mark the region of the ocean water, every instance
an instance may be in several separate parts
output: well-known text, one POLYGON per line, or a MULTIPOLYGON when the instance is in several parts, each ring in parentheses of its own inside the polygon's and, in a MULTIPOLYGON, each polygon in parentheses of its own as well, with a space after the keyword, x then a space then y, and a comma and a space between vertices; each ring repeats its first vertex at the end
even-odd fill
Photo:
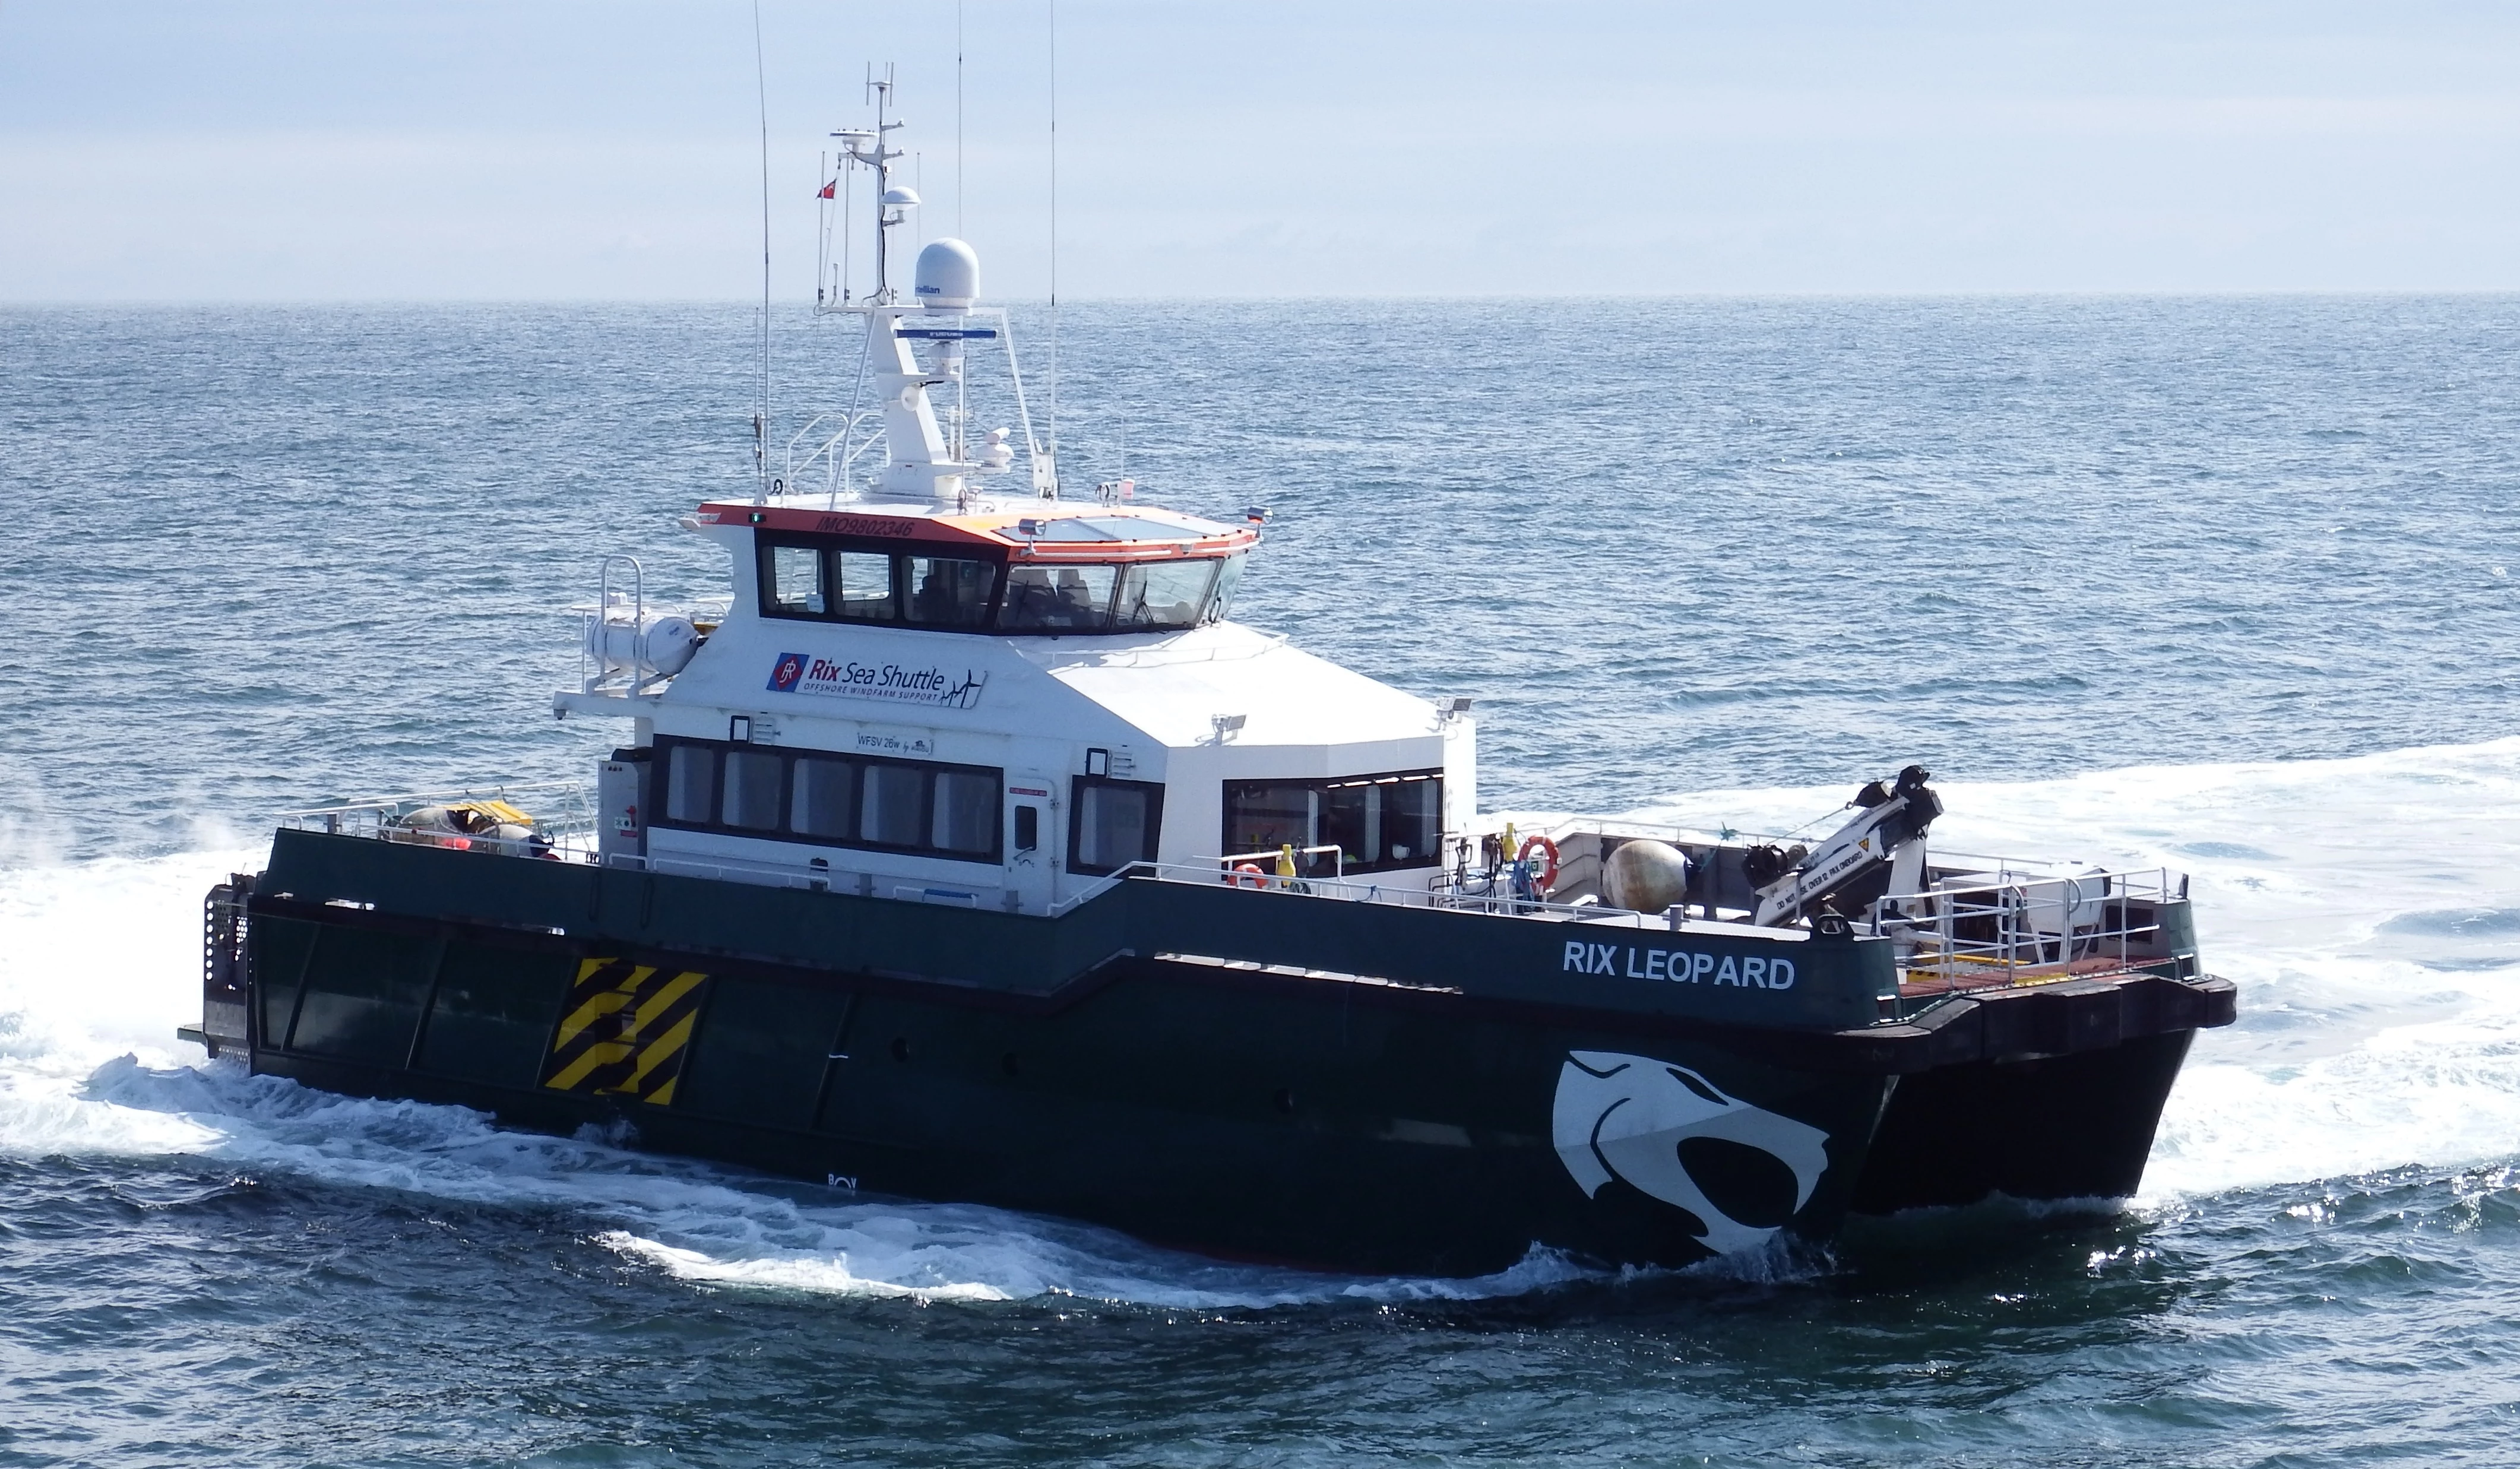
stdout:
MULTIPOLYGON (((1071 482, 1131 474, 1156 504, 1277 512, 1241 615, 1407 689, 1477 698, 1489 806, 1634 810, 1760 829, 1823 821, 1857 782, 1921 759, 1946 789, 1945 843, 2190 870, 2210 967, 2240 983, 2241 1023, 2199 1039, 2137 1200, 2071 1207, 1992 1206, 1866 1224, 1838 1243, 1690 1271, 1614 1275, 1542 1253, 1483 1280, 1327 1277, 1170 1255, 1091 1227, 962 1206, 872 1201, 577 1138, 503 1133, 467 1110, 337 1098, 209 1061, 171 1035, 197 1008, 200 894, 255 855, 271 813, 358 792, 577 774, 618 732, 548 716, 601 554, 638 553, 654 598, 709 596, 720 571, 671 516, 750 484, 748 317, 740 307, 0 311, 0 583, 15 632, 0 665, 0 1464, 873 1463, 2267 1464, 2520 1462, 2520 300, 2394 298, 1107 305, 1063 314, 1059 397, 1071 482)), ((832 325, 780 317, 776 381, 790 425, 848 359, 832 325)), ((1044 391, 1047 323, 1017 322, 1044 391)))

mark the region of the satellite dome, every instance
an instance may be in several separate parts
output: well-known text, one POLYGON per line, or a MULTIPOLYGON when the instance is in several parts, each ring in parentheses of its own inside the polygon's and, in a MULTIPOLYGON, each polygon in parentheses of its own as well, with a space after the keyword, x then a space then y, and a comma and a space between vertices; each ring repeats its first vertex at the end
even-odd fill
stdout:
POLYGON ((965 309, 972 305, 977 295, 977 259, 972 247, 959 240, 947 238, 929 243, 918 256, 914 274, 914 298, 922 305, 945 309, 965 309))

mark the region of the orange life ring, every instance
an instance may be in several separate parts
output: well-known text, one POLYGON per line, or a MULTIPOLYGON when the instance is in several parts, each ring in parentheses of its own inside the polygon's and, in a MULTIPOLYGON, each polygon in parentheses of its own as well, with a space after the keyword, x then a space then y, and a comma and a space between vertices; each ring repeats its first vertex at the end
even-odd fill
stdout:
POLYGON ((1534 893, 1546 893, 1552 885, 1559 871, 1560 860, 1558 847, 1551 837, 1536 833, 1527 837, 1520 846, 1516 861, 1528 865, 1536 847, 1546 854, 1546 865, 1533 879, 1534 893))
POLYGON ((1255 864, 1246 862, 1237 866, 1227 877, 1229 885, 1240 886, 1245 875, 1249 877, 1249 885, 1255 889, 1266 888, 1267 880, 1260 868, 1255 864))

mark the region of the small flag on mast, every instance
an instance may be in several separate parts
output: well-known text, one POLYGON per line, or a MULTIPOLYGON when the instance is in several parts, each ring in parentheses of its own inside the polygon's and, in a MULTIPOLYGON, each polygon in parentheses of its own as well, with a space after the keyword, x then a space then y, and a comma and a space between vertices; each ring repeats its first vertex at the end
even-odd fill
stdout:
POLYGON ((835 198, 836 179, 828 183, 821 189, 816 197, 822 200, 832 200, 835 198))

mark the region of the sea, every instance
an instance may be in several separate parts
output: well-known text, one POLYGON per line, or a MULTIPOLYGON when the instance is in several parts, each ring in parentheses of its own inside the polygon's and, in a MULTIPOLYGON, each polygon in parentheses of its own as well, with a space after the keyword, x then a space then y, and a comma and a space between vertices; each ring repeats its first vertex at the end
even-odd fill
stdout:
MULTIPOLYGON (((2134 1199, 1929 1212, 1859 1224, 1840 1240, 1674 1271, 1616 1271, 1542 1250, 1483 1279, 1349 1277, 1200 1259, 1074 1223, 949 1203, 879 1199, 500 1126, 478 1111, 325 1095, 177 1041, 198 1009, 203 890, 257 864, 277 814, 374 793, 582 778, 623 731, 552 713, 604 556, 634 555, 652 602, 723 596, 723 559, 674 517, 754 486, 758 319, 740 304, 0 309, 0 1465, 2313 1465, 2520 1462, 2520 298, 2382 296, 1088 303, 1014 312, 1038 427, 1055 408, 1069 494, 1129 480, 1134 503, 1271 517, 1237 616, 1419 695, 1472 697, 1489 810, 1634 812, 1746 830, 1823 829, 1859 783, 1921 762, 1946 795, 1938 843, 2190 872, 2206 967, 2238 983, 2240 1021, 2198 1039, 2134 1199)), ((785 305, 772 314, 770 468, 813 484, 856 360, 847 326, 785 305)))

